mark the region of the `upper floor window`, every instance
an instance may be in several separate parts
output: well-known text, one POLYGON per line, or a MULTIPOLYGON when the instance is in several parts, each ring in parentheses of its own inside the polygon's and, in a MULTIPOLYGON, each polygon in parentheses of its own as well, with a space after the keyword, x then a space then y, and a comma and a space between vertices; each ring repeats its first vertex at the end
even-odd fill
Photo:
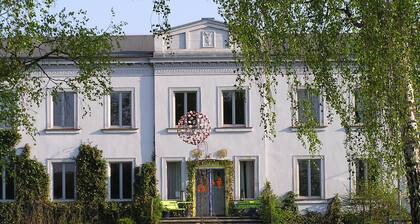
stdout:
POLYGON ((76 105, 76 93, 74 92, 58 92, 57 94, 53 96, 53 128, 75 128, 76 124, 76 118, 77 114, 76 105))
POLYGON ((176 91, 174 92, 175 110, 175 125, 176 125, 178 121, 182 116, 190 111, 198 111, 197 104, 197 91, 176 91))
POLYGON ((364 114, 364 108, 361 97, 361 93, 360 89, 356 89, 355 91, 354 89, 354 123, 357 124, 362 124, 364 119, 363 112, 364 114))
POLYGON ((53 162, 52 165, 53 179, 52 183, 53 193, 53 200, 71 200, 75 199, 75 194, 76 172, 76 167, 74 162, 53 162))
POLYGON ((132 106, 133 108, 132 101, 132 92, 130 91, 114 91, 111 93, 110 102, 110 123, 111 127, 120 127, 118 128, 127 127, 132 127, 132 106))
POLYGON ((0 167, 0 201, 3 200, 13 200, 15 196, 15 191, 14 180, 12 176, 7 170, 7 169, 0 167))
POLYGON ((110 199, 121 200, 131 199, 132 197, 132 184, 133 173, 132 162, 111 162, 110 165, 110 199))
POLYGON ((323 177, 323 170, 322 159, 297 159, 297 175, 296 173, 297 181, 297 193, 299 197, 322 197, 323 181, 322 183, 323 177))
POLYGON ((297 115, 297 120, 298 124, 301 124, 309 121, 311 115, 313 119, 314 119, 317 124, 321 124, 322 121, 321 116, 321 107, 322 109, 321 99, 319 95, 315 95, 310 93, 307 89, 297 89, 297 104, 298 108, 297 115))
POLYGON ((247 117, 246 108, 246 90, 222 90, 222 126, 246 126, 246 115, 247 117))

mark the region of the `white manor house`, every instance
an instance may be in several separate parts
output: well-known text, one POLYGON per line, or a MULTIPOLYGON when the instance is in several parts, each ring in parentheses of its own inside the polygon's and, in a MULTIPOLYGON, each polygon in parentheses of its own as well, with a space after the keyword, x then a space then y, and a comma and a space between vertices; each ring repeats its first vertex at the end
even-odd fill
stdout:
MULTIPOLYGON (((264 139, 264 130, 260 125, 260 95, 255 87, 239 90, 234 87, 236 78, 236 66, 231 50, 227 45, 228 31, 225 24, 208 17, 202 20, 171 28, 172 42, 169 50, 161 38, 150 35, 128 36, 121 42, 121 49, 113 55, 122 64, 115 67, 111 78, 113 91, 111 95, 103 98, 103 102, 91 102, 91 115, 83 116, 83 102, 80 96, 70 91, 59 93, 56 100, 49 94, 36 110, 36 128, 40 131, 34 138, 24 135, 19 146, 29 143, 32 147, 31 156, 45 165, 50 176, 50 200, 62 201, 73 200, 78 196, 75 187, 75 157, 82 142, 97 145, 108 162, 108 196, 110 201, 128 201, 132 199, 134 172, 134 167, 154 160, 157 168, 158 187, 162 200, 185 200, 189 179, 187 162, 194 159, 196 146, 184 143, 177 135, 177 123, 180 117, 190 110, 204 113, 210 119, 211 133, 203 148, 210 163, 197 168, 195 176, 194 203, 201 203, 196 214, 205 215, 222 215, 226 212, 225 169, 216 163, 212 165, 210 161, 229 160, 233 165, 233 200, 256 199, 267 181, 271 182, 275 194, 282 195, 290 191, 297 193, 297 203, 300 209, 324 211, 328 202, 335 194, 344 195, 355 190, 356 182, 367 177, 367 167, 362 163, 356 163, 356 173, 350 172, 344 145, 345 132, 336 117, 332 123, 327 123, 322 97, 309 96, 305 89, 296 89, 297 100, 310 99, 320 125, 317 132, 323 146, 318 155, 311 155, 297 138, 297 133, 292 121, 304 119, 302 112, 294 113, 288 95, 288 86, 285 78, 280 79, 276 101, 277 122, 276 126, 277 136, 274 140, 264 139), (210 193, 199 195, 197 191, 210 193)), ((71 64, 51 59, 45 69, 52 76, 66 77, 77 74, 76 68, 71 64)), ((0 200, 7 200, 6 182, 2 181, 0 200)))

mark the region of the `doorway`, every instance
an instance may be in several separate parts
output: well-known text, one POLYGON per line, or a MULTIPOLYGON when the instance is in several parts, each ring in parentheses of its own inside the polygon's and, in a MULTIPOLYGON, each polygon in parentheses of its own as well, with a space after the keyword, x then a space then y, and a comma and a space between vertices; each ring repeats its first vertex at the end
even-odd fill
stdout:
POLYGON ((224 216, 225 214, 225 173, 224 169, 220 168, 204 168, 202 169, 198 169, 196 175, 196 211, 197 211, 196 215, 201 217, 208 216, 224 216))

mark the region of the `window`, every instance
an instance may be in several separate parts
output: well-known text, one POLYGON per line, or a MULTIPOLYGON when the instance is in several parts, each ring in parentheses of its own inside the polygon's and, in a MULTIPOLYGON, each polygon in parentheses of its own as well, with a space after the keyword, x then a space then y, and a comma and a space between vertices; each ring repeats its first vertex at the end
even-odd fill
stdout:
POLYGON ((170 161, 172 162, 167 162, 167 198, 170 199, 180 199, 181 197, 181 161, 170 161))
POLYGON ((225 126, 245 126, 246 116, 246 94, 245 90, 222 90, 222 116, 223 122, 221 123, 225 126))
POLYGON ((355 162, 355 166, 356 184, 356 192, 360 192, 365 184, 367 183, 368 179, 368 168, 367 163, 365 160, 361 159, 357 159, 355 162))
POLYGON ((110 177, 110 198, 119 200, 130 199, 132 198, 132 162, 111 162, 110 165, 111 176, 110 177))
POLYGON ((301 124, 306 122, 309 120, 307 116, 312 115, 314 120, 319 124, 321 124, 321 101, 319 96, 310 94, 308 90, 306 89, 298 89, 297 92, 297 102, 298 106, 297 121, 301 124), (307 111, 307 109, 309 109, 312 111, 307 111))
POLYGON ((298 187, 297 194, 302 197, 322 197, 322 174, 323 170, 322 166, 321 159, 297 159, 298 168, 297 166, 298 171, 297 176, 297 185, 298 187))
POLYGON ((7 170, 3 168, 2 170, 0 166, 0 200, 13 200, 15 195, 14 196, 15 191, 14 180, 13 178, 7 170))
POLYGON ((252 161, 240 161, 240 197, 241 199, 246 198, 255 198, 255 167, 253 159, 252 161))
POLYGON ((132 95, 131 91, 115 91, 111 93, 110 108, 110 121, 111 127, 116 127, 120 128, 127 127, 132 127, 132 95))
POLYGON ((356 89, 354 92, 354 120, 355 124, 362 124, 363 122, 363 118, 364 108, 360 94, 360 89, 356 89))
POLYGON ((53 96, 53 128, 75 128, 76 118, 77 114, 76 111, 76 94, 73 92, 60 92, 53 96))
POLYGON ((53 200, 71 200, 75 199, 75 187, 76 179, 75 175, 76 171, 75 162, 52 162, 53 176, 53 200))
POLYGON ((175 102, 175 116, 174 125, 176 126, 180 118, 185 114, 190 111, 198 111, 197 104, 197 91, 176 91, 174 92, 175 102))

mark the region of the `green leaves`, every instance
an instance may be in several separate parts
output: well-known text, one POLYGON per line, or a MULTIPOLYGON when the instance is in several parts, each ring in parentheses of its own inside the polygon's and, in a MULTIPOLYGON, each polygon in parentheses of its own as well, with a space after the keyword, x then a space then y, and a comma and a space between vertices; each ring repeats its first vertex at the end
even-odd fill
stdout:
POLYGON ((0 37, 1 41, 0 48, 0 123, 9 122, 12 127, 24 127, 29 134, 34 134, 36 130, 33 125, 33 115, 30 111, 33 107, 38 106, 46 95, 45 89, 54 92, 63 88, 69 88, 85 96, 86 100, 97 100, 110 92, 111 54, 113 48, 112 41, 118 40, 118 36, 123 36, 122 27, 124 23, 116 24, 111 21, 109 27, 104 30, 87 27, 88 20, 86 11, 70 12, 64 9, 58 12, 53 12, 54 1, 50 0, 41 2, 35 0, 11 2, 7 0, 0 0, 0 37), (45 64, 51 58, 60 61, 64 59, 72 62, 78 71, 78 75, 64 78, 56 76, 49 71, 45 64))

